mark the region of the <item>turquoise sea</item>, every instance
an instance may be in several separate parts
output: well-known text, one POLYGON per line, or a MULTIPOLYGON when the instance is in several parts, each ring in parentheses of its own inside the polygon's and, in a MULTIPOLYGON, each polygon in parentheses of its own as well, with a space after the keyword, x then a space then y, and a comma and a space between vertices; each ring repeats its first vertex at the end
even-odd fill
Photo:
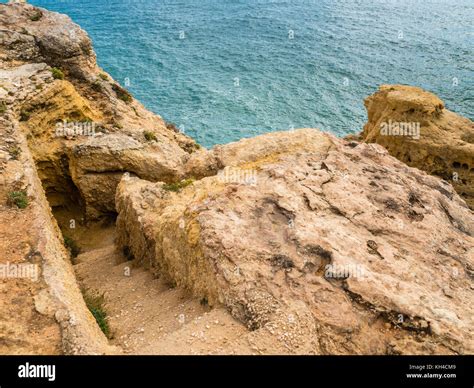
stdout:
POLYGON ((148 108, 174 123, 203 145, 210 146, 270 131, 302 127, 316 127, 341 135, 359 131, 367 119, 362 100, 383 83, 400 83, 420 86, 437 94, 446 102, 448 108, 473 119, 474 91, 474 0, 325 0, 303 1, 269 0, 263 1, 241 0, 29 0, 32 4, 67 14, 87 31, 92 38, 100 65, 127 88, 148 108))

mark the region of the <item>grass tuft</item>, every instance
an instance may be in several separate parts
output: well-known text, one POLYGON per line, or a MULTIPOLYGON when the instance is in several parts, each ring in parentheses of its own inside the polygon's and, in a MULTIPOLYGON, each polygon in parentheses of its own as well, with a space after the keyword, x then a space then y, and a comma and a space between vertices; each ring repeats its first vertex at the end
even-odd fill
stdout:
POLYGON ((155 133, 150 131, 144 131, 143 133, 146 140, 149 141, 156 141, 158 140, 155 133))
POLYGON ((63 235, 64 244, 69 251, 73 259, 77 257, 80 254, 81 250, 79 246, 77 245, 76 241, 69 237, 65 235, 63 235))
POLYGON ((94 81, 91 86, 94 91, 101 92, 102 90, 102 86, 100 82, 98 81, 94 81))
POLYGON ((23 110, 20 112, 20 116, 19 120, 23 122, 26 121, 28 121, 31 115, 31 112, 27 110, 23 110))
POLYGON ((114 84, 113 83, 112 88, 115 92, 118 98, 127 103, 130 103, 133 99, 132 95, 125 89, 118 85, 119 84, 114 84))
POLYGON ((13 191, 8 194, 8 198, 7 202, 9 206, 15 206, 21 209, 25 209, 28 205, 28 200, 27 193, 24 191, 13 191))
POLYGON ((66 77, 65 76, 62 70, 58 68, 54 67, 51 70, 53 78, 62 80, 66 77))
POLYGON ((194 179, 190 178, 191 179, 186 179, 181 181, 163 185, 162 188, 167 191, 178 192, 182 190, 184 188, 190 185, 194 182, 194 179))
POLYGON ((83 291, 84 300, 88 309, 94 317, 99 327, 107 338, 109 339, 111 338, 111 334, 107 319, 107 314, 105 310, 105 299, 104 295, 85 289, 83 291))
POLYGON ((40 10, 36 10, 32 15, 29 16, 30 20, 35 22, 40 20, 42 18, 43 14, 40 10))
POLYGON ((7 149, 13 160, 18 160, 21 154, 21 148, 16 145, 10 145, 7 149))

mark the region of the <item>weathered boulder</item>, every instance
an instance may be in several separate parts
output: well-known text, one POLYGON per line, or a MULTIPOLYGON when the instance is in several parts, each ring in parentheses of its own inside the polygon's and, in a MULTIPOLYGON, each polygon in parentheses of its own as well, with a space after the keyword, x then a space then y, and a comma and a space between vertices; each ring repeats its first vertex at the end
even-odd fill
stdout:
POLYGON ((456 190, 472 209, 474 208, 474 122, 446 109, 443 102, 436 96, 417 87, 398 85, 382 85, 380 90, 366 99, 365 104, 368 114, 368 121, 363 130, 361 136, 364 141, 377 143, 385 147, 390 154, 409 165, 423 170, 431 174, 439 176, 451 183, 456 190))
POLYGON ((96 59, 89 36, 66 15, 48 11, 28 4, 9 4, 0 8, 0 12, 2 23, 2 31, 0 43, 2 47, 0 58, 6 62, 23 61, 35 62, 39 63, 43 62, 63 69, 75 77, 87 79, 89 73, 96 69, 96 59))
POLYGON ((145 179, 153 181, 174 181, 180 179, 182 175, 183 154, 175 151, 178 146, 156 141, 153 145, 148 145, 125 134, 109 134, 111 135, 92 137, 86 141, 75 146, 70 154, 70 168, 72 179, 79 189, 86 206, 86 216, 90 219, 98 218, 102 215, 115 212, 115 190, 124 172, 130 172, 145 179))
POLYGON ((211 304, 224 304, 232 314, 253 330, 253 339, 278 352, 327 354, 470 353, 474 350, 473 333, 474 220, 472 213, 448 183, 404 164, 389 155, 381 146, 347 142, 310 128, 286 133, 273 133, 219 147, 221 155, 234 155, 224 171, 177 188, 132 177, 123 178, 117 191, 118 242, 128 255, 178 286, 185 287, 211 304), (302 146, 287 147, 289 137, 302 146))

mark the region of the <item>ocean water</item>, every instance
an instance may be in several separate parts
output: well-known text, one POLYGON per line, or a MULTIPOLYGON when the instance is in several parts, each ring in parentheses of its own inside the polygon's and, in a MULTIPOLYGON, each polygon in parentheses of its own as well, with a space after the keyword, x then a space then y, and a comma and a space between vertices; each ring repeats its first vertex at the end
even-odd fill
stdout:
POLYGON ((381 83, 399 83, 420 86, 437 94, 444 100, 448 108, 473 119, 474 93, 473 61, 474 57, 474 0, 320 0, 306 1, 268 0, 264 1, 238 0, 29 0, 32 4, 67 14, 87 31, 91 37, 101 66, 126 87, 149 109, 174 123, 204 146, 228 142, 271 131, 303 127, 315 127, 340 135, 359 132, 367 119, 363 99, 375 91, 381 83))

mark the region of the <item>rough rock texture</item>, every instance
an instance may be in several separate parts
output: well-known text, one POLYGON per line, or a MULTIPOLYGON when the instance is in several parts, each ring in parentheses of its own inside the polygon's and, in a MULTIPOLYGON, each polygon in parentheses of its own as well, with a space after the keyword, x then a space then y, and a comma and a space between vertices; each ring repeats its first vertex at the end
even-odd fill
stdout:
POLYGON ((423 170, 431 174, 439 176, 450 182, 471 208, 474 209, 474 123, 468 119, 460 116, 446 109, 443 102, 436 96, 417 87, 397 85, 382 85, 380 90, 366 99, 365 104, 368 114, 368 120, 361 135, 362 139, 368 142, 375 142, 384 146, 391 154, 409 165, 423 170), (411 136, 396 136, 382 135, 381 130, 382 123, 390 122, 420 123, 420 135, 418 139, 411 136))
MULTIPOLYGON (((0 240, 1 264, 33 264, 38 270, 38 279, 0 276, 0 353, 57 353, 90 354, 119 352, 109 345, 85 306, 53 212, 67 224, 77 205, 82 205, 87 219, 92 220, 117 212, 118 253, 108 237, 106 249, 94 249, 79 256, 76 271, 85 283, 114 294, 113 311, 125 334, 134 330, 136 311, 122 320, 122 303, 137 303, 136 296, 115 288, 140 280, 159 285, 162 301, 167 301, 166 285, 171 284, 192 293, 196 312, 215 306, 209 315, 229 323, 221 327, 218 353, 393 354, 473 353, 474 231, 473 214, 449 183, 401 163, 379 145, 340 140, 311 128, 270 134, 204 150, 140 104, 97 65, 89 36, 67 17, 25 4, 0 5, 0 240), (95 135, 71 134, 56 136, 57 123, 95 123, 95 135), (141 269, 136 277, 121 278, 127 263, 116 263, 117 256, 149 269, 156 279, 141 269), (18 209, 9 197, 14 192, 25 192, 29 203, 18 209), (107 268, 113 277, 93 270, 107 268), (226 308, 239 323, 227 316, 226 308)), ((458 171, 459 181, 450 181, 469 202, 472 185, 472 123, 444 109, 441 100, 418 89, 385 87, 368 101, 369 123, 363 131, 366 142, 379 141, 397 157, 443 177, 458 171), (377 124, 389 120, 421 122, 421 138, 415 142, 405 137, 377 138, 377 124)), ((181 310, 176 301, 167 312, 154 305, 139 318, 151 337, 136 337, 131 350, 136 353, 166 353, 173 349, 184 354, 187 345, 160 349, 193 338, 193 326, 213 331, 207 318, 175 331, 176 324, 168 312, 181 310), (137 338, 154 338, 158 315, 169 321, 169 335, 152 340, 145 349, 137 338)), ((154 298, 148 286, 140 285, 149 306, 154 298)), ((203 343, 202 352, 213 352, 203 343)), ((101 235, 89 239, 92 245, 101 235)))
POLYGON ((0 72, 0 101, 7 113, 11 113, 10 120, 19 120, 21 128, 27 136, 41 179, 47 187, 47 195, 53 205, 63 206, 71 196, 78 197, 83 201, 88 219, 98 218, 114 212, 114 195, 117 182, 117 173, 130 172, 147 179, 159 179, 163 181, 175 181, 183 176, 183 164, 198 147, 193 141, 165 123, 160 117, 148 111, 108 75, 98 67, 89 37, 69 17, 24 4, 1 4, 0 9, 0 60, 2 65, 0 72), (63 122, 84 124, 93 123, 95 128, 95 136, 78 135, 56 136, 56 125, 63 122), (60 69, 64 76, 54 76, 53 67, 60 69))
MULTIPOLYGON (((133 177, 123 177, 117 192, 119 243, 128 254, 178 286, 187 288, 213 305, 224 304, 234 317, 245 323, 252 331, 253 341, 270 353, 360 354, 439 353, 472 353, 474 349, 473 334, 474 220, 472 213, 448 183, 407 166, 389 155, 381 146, 347 142, 310 128, 286 133, 273 133, 220 147, 219 153, 234 173, 231 177, 219 174, 201 179, 175 193, 161 183, 152 183, 133 177), (255 172, 253 181, 239 181, 239 170, 244 178, 249 169, 255 172), (295 146, 287 146, 290 138, 295 146)), ((212 151, 199 159, 215 161, 212 151)), ((200 171, 211 171, 214 167, 205 168, 204 162, 200 164, 200 171)))
POLYGON ((61 353, 76 354, 94 354, 114 352, 86 307, 76 281, 60 231, 50 209, 67 208, 82 204, 89 220, 115 212, 114 200, 117 175, 127 171, 147 179, 174 180, 183 174, 185 160, 198 148, 192 140, 170 128, 160 117, 148 111, 97 66, 90 39, 69 17, 24 4, 0 4, 0 246, 2 271, 16 264, 37 264, 39 280, 1 275, 0 284, 2 296, 0 304, 0 353, 47 354, 61 353), (95 124, 95 136, 74 135, 56 136, 57 123, 95 124), (26 194, 28 203, 25 209, 18 209, 9 199, 9 195, 20 191, 26 194))
POLYGON ((113 352, 85 305, 69 260, 68 254, 62 243, 61 235, 46 198, 24 135, 7 120, 0 118, 0 243, 2 274, 0 281, 0 354, 101 354, 113 352), (8 194, 13 191, 24 191, 28 199, 28 205, 24 210, 7 204, 8 194), (25 276, 7 268, 30 268, 29 274, 34 276, 25 276))

